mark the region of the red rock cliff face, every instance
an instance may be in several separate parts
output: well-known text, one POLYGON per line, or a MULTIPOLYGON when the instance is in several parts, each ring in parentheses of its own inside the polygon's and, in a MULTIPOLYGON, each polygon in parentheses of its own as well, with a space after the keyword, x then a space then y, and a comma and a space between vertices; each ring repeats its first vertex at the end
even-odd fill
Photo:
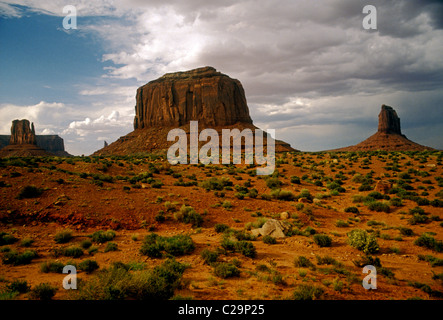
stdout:
POLYGON ((14 145, 29 144, 34 145, 36 144, 35 131, 33 123, 32 122, 31 126, 29 120, 24 119, 22 120, 13 120, 11 130, 10 145, 14 145))
POLYGON ((378 132, 389 134, 401 134, 400 119, 397 115, 396 111, 391 107, 390 106, 382 105, 382 107, 379 116, 378 132))
POLYGON ((179 72, 167 74, 137 89, 134 125, 134 129, 139 129, 153 127, 177 127, 188 124, 192 120, 198 120, 200 124, 209 127, 232 125, 239 122, 252 124, 243 88, 240 82, 209 67, 205 67, 184 72, 179 72))

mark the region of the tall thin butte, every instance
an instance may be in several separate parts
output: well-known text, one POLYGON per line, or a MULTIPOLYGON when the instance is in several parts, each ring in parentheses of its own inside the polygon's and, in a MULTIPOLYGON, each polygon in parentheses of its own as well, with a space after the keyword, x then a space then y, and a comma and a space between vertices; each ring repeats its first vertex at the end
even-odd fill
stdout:
POLYGON ((389 151, 414 151, 435 150, 432 148, 418 144, 408 139, 401 131, 400 119, 395 110, 391 107, 386 105, 382 105, 379 115, 378 131, 367 139, 361 142, 356 145, 333 150, 330 151, 374 151, 378 150, 389 151))
MULTIPOLYGON (((171 129, 180 128, 190 135, 190 121, 198 121, 198 131, 209 128, 216 130, 221 138, 223 129, 250 129, 254 132, 257 127, 253 125, 242 84, 239 81, 217 71, 212 67, 204 67, 182 72, 169 73, 144 85, 137 89, 134 123, 134 131, 120 138, 116 141, 95 152, 94 155, 125 155, 143 152, 152 152, 166 150, 175 142, 166 140, 168 133, 171 129)), ((275 140, 275 152, 296 151, 289 144, 279 140, 275 140)), ((200 142, 201 146, 207 142, 200 142)))
POLYGON ((12 122, 10 139, 9 144, 0 150, 0 157, 16 157, 39 156, 48 156, 53 155, 37 145, 34 124, 29 122, 29 120, 25 119, 19 120, 17 119, 12 122))

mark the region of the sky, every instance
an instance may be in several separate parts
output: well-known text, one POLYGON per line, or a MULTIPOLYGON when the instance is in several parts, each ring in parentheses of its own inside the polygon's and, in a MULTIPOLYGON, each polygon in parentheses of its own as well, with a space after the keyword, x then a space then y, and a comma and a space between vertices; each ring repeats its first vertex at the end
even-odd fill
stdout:
POLYGON ((412 141, 443 150, 443 2, 439 0, 249 0, 245 1, 213 0, 78 0, 0 1, 0 134, 9 134, 12 120, 27 119, 34 122, 37 134, 58 134, 65 140, 65 150, 74 155, 88 155, 103 147, 104 141, 110 143, 133 130, 136 88, 167 73, 209 66, 242 82, 254 124, 263 129, 276 129, 276 137, 303 151, 320 151, 357 144, 376 132, 381 104, 393 106, 401 120, 402 132, 412 141), (370 16, 362 10, 368 4, 376 8, 376 29, 365 29, 362 22, 370 16), (73 23, 62 9, 69 4, 76 9, 76 29, 64 29, 63 21, 73 23))

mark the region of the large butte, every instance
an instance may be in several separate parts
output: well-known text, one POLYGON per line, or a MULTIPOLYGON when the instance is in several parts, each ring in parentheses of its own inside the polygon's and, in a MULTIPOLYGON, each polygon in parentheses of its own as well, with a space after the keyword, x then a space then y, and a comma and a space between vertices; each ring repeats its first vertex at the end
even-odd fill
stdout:
MULTIPOLYGON (((182 72, 168 73, 157 79, 149 82, 137 89, 134 124, 134 131, 122 137, 105 147, 95 152, 94 155, 124 155, 142 152, 150 152, 168 149, 174 142, 167 141, 167 135, 170 130, 176 128, 182 129, 189 135, 189 121, 198 121, 198 131, 208 128, 215 129, 221 138, 221 130, 237 128, 241 131, 246 128, 253 130, 257 129, 250 116, 245 94, 243 87, 239 80, 233 79, 228 76, 217 71, 212 67, 205 67, 182 72)), ((289 144, 282 141, 275 140, 275 152, 296 151, 289 144)))

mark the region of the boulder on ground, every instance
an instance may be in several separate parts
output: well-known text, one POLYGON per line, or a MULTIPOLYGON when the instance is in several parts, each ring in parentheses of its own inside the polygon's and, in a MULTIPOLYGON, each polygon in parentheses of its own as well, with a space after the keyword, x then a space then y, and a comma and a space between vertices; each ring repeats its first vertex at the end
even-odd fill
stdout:
POLYGON ((280 221, 275 219, 270 219, 265 222, 265 224, 260 228, 254 229, 251 231, 253 235, 257 236, 261 235, 262 236, 267 236, 267 235, 271 236, 275 238, 283 238, 285 237, 285 233, 291 229, 291 227, 289 223, 280 221))
POLYGON ((380 180, 376 183, 375 190, 376 191, 386 194, 392 188, 392 184, 388 181, 380 180))

